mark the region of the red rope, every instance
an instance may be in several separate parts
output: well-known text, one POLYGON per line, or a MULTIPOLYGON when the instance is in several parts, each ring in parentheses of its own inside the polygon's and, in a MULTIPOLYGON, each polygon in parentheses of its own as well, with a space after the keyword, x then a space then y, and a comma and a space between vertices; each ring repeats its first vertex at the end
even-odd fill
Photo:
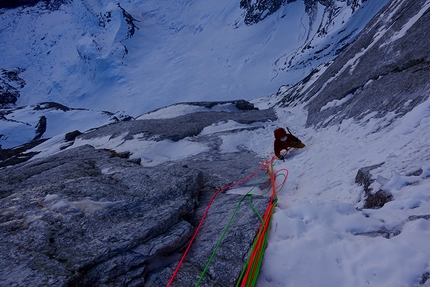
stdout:
POLYGON ((198 232, 200 229, 212 203, 217 195, 222 191, 226 190, 232 187, 240 184, 245 182, 254 176, 264 168, 264 165, 257 170, 253 173, 247 177, 239 181, 223 187, 218 189, 214 195, 212 197, 207 207, 206 208, 204 213, 187 247, 176 268, 172 276, 167 285, 167 287, 171 286, 179 270, 179 269, 183 262, 192 244, 196 237, 198 232))
POLYGON ((273 213, 275 205, 272 200, 267 208, 263 218, 263 222, 261 226, 257 235, 258 240, 257 241, 254 248, 249 261, 251 264, 248 265, 240 286, 247 286, 249 282, 253 282, 258 274, 257 273, 258 264, 253 264, 259 261, 263 254, 264 248, 264 243, 265 239, 264 234, 268 231, 271 216, 273 213))
POLYGON ((288 176, 288 170, 284 169, 278 170, 275 174, 273 171, 273 162, 275 158, 274 157, 270 158, 272 159, 261 164, 266 168, 266 169, 270 177, 272 188, 272 193, 269 204, 264 214, 262 223, 256 237, 256 241, 253 246, 252 251, 242 278, 240 280, 240 287, 250 286, 254 286, 256 281, 261 264, 262 259, 267 242, 267 233, 269 229, 273 213, 276 205, 277 199, 277 189, 283 186, 288 176), (276 186, 276 178, 278 173, 285 171, 285 177, 282 183, 276 186))

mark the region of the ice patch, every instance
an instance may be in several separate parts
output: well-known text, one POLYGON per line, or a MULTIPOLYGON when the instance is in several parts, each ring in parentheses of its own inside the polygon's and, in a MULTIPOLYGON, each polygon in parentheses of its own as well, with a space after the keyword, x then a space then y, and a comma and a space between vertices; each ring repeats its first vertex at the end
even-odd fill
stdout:
POLYGON ((384 183, 383 184, 381 188, 381 189, 392 194, 393 191, 399 190, 415 181, 414 177, 409 176, 401 176, 400 174, 393 170, 392 172, 391 170, 391 178, 388 180, 382 180, 382 177, 379 177, 379 181, 384 183))
POLYGON ((49 202, 54 200, 58 198, 58 195, 56 194, 47 194, 44 199, 43 201, 45 202, 49 202))
POLYGON ((156 119, 164 119, 173 118, 184 115, 197 112, 207 112, 208 110, 207 108, 199 106, 194 105, 182 104, 176 104, 178 105, 173 105, 168 107, 162 108, 158 110, 142 115, 136 118, 137 120, 156 119))
POLYGON ((57 202, 51 206, 51 209, 55 211, 60 211, 64 209, 72 210, 73 211, 78 212, 82 212, 85 214, 92 214, 100 210, 112 207, 117 204, 121 202, 122 201, 110 202, 109 201, 103 202, 99 202, 88 199, 86 199, 79 201, 75 201, 61 200, 57 202))
POLYGON ((122 145, 115 148, 116 152, 126 151, 130 151, 135 158, 141 158, 141 165, 146 166, 154 166, 170 161, 174 161, 183 159, 202 153, 209 151, 209 147, 204 144, 192 141, 191 139, 184 139, 177 142, 174 142, 170 140, 157 141, 141 141, 137 140, 131 141, 127 141, 122 145))
POLYGON ((216 134, 214 133, 229 131, 238 129, 243 128, 249 128, 249 125, 241 124, 236 122, 232 120, 228 120, 227 122, 217 123, 213 124, 210 126, 204 128, 200 134, 201 135, 216 134))
POLYGON ((70 206, 68 202, 64 200, 61 200, 51 206, 51 209, 56 211, 64 208, 68 208, 70 206))
POLYGON ((339 106, 345 103, 351 99, 352 99, 354 95, 353 94, 349 94, 343 98, 339 100, 334 100, 330 102, 323 106, 320 110, 321 112, 333 107, 339 106))

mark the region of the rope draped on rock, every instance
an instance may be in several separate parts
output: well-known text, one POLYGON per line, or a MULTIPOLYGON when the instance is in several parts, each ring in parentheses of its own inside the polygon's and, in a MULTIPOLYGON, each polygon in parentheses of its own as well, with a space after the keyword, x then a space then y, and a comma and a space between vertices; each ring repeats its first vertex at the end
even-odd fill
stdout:
MULTIPOLYGON (((282 169, 275 173, 273 170, 273 163, 276 157, 271 155, 271 159, 263 162, 261 167, 245 178, 236 182, 218 189, 211 198, 199 223, 186 249, 174 271, 167 285, 167 287, 171 286, 200 229, 214 200, 219 193, 237 185, 244 183, 253 177, 265 168, 270 178, 272 194, 271 194, 268 206, 262 218, 258 211, 252 206, 252 196, 251 199, 250 206, 256 213, 262 222, 259 230, 252 246, 251 254, 240 276, 236 286, 254 286, 256 281, 261 264, 265 248, 267 244, 267 238, 271 220, 277 200, 277 190, 284 185, 288 174, 288 170, 282 169), (283 182, 276 187, 276 178, 280 172, 285 172, 283 182)), ((233 214, 224 230, 201 275, 195 286, 199 286, 226 233, 241 203, 246 197, 250 195, 251 191, 259 185, 263 181, 264 177, 242 197, 237 205, 233 214)))

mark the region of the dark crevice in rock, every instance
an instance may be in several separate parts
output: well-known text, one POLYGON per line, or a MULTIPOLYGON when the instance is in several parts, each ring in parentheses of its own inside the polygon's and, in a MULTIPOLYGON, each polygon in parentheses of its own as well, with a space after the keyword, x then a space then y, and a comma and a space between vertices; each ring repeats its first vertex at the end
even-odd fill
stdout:
POLYGON ((426 283, 430 278, 430 272, 427 272, 423 274, 421 279, 419 283, 421 285, 427 284, 426 283))
POLYGON ((34 110, 44 110, 53 109, 60 110, 64 112, 66 112, 72 110, 68 107, 58 103, 54 102, 44 102, 37 104, 34 108, 34 110))
MULTIPOLYGON (((130 14, 118 3, 117 5, 121 10, 124 18, 128 26, 128 31, 127 38, 132 38, 135 33, 136 28, 137 30, 140 29, 136 26, 135 22, 140 22, 136 19, 130 14)), ((128 54, 128 51, 127 52, 128 54)))
POLYGON ((230 104, 234 105, 237 109, 241 111, 258 110, 254 105, 248 101, 244 100, 235 100, 231 101, 221 101, 201 102, 184 102, 180 104, 186 104, 190 105, 201 106, 210 109, 218 105, 223 105, 230 104))
POLYGON ((73 141, 74 141, 76 137, 82 134, 83 133, 77 130, 76 130, 68 133, 67 132, 64 139, 68 142, 73 141))
POLYGON ((412 221, 420 219, 430 220, 430 214, 426 214, 428 215, 415 215, 409 216, 409 220, 412 221))
POLYGON ((46 141, 48 139, 39 139, 23 145, 16 147, 8 149, 0 149, 0 167, 4 167, 18 164, 24 162, 28 160, 39 153, 40 152, 27 152, 26 154, 26 151, 46 141))
POLYGON ((373 237, 377 237, 381 236, 387 239, 389 239, 398 235, 401 233, 401 230, 388 230, 384 228, 382 228, 382 229, 374 231, 366 232, 352 232, 352 234, 356 235, 373 237))
POLYGON ((407 173, 406 176, 420 176, 423 172, 423 171, 421 168, 417 170, 412 172, 407 173))
POLYGON ((41 116, 39 119, 38 123, 36 126, 36 132, 35 130, 36 135, 35 136, 31 141, 32 142, 40 140, 43 135, 46 131, 47 127, 47 119, 45 116, 41 116))

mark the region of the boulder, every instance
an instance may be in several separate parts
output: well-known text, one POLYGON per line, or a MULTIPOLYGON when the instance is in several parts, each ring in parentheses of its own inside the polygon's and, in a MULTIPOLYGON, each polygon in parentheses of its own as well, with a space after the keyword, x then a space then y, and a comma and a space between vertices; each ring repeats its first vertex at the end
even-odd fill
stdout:
POLYGON ((377 192, 373 193, 373 189, 369 186, 376 180, 372 178, 370 171, 377 168, 382 166, 385 163, 378 164, 361 168, 358 171, 355 179, 355 183, 362 185, 365 193, 365 201, 364 208, 378 208, 382 207, 386 203, 392 200, 392 195, 388 194, 382 190, 378 190, 377 192))

